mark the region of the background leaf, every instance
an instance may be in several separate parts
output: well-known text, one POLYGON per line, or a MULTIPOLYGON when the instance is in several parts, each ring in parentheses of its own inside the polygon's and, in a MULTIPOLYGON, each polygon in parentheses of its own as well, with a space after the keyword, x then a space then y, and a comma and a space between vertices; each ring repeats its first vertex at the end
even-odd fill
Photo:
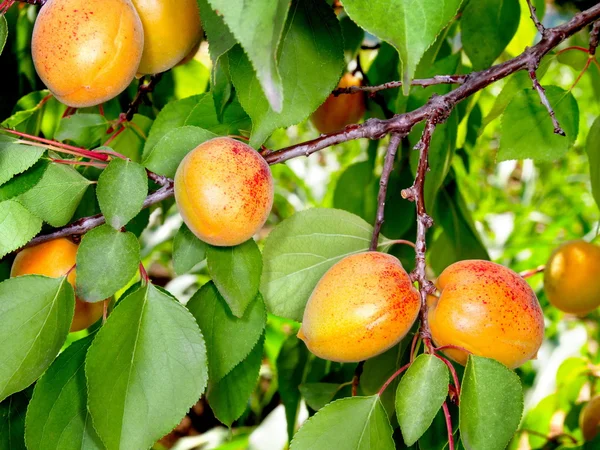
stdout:
POLYGON ((309 407, 317 411, 332 401, 335 395, 340 389, 341 385, 334 383, 305 383, 298 386, 298 388, 309 407))
POLYGON ((595 201, 600 209, 600 117, 598 117, 591 126, 586 143, 586 150, 589 162, 590 179, 591 183, 592 191, 595 201))
POLYGON ((17 141, 13 139, 0 136, 0 185, 4 184, 14 176, 25 171, 35 164, 45 152, 43 148, 16 143, 17 141))
POLYGON ((1 54, 4 48, 5 44, 7 40, 8 32, 8 26, 5 18, 3 14, 1 18, 0 16, 0 54, 1 54))
POLYGON ((149 284, 137 290, 122 300, 98 333, 88 352, 85 369, 88 382, 88 407, 94 426, 108 450, 119 449, 148 448, 177 425, 187 411, 202 395, 207 383, 207 364, 204 340, 191 314, 173 298, 149 284))
POLYGON ((29 401, 29 396, 27 391, 14 394, 0 403, 0 448, 4 450, 26 450, 25 441, 25 421, 27 408, 29 401))
POLYGON ((106 133, 110 125, 107 119, 103 116, 99 114, 82 113, 78 113, 66 117, 61 120, 53 138, 59 141, 69 141, 78 146, 86 148, 91 148, 96 146, 106 138, 106 133))
POLYGON ((13 200, 0 202, 0 258, 26 244, 41 230, 42 222, 39 218, 35 216, 19 203, 13 200))
POLYGON ((196 265, 206 258, 206 251, 208 245, 196 237, 185 224, 182 224, 175 236, 173 242, 173 266, 176 274, 181 275, 188 272, 196 265))
POLYGON ((18 196, 29 190, 40 181, 47 167, 47 162, 43 160, 39 161, 26 171, 19 176, 13 178, 6 183, 0 186, 0 201, 7 200, 18 196))

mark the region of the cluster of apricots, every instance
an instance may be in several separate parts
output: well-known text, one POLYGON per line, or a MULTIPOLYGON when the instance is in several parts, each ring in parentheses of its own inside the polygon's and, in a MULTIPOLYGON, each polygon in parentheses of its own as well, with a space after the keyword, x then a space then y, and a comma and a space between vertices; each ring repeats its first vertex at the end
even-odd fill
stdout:
POLYGON ((69 107, 87 107, 100 104, 115 97, 125 90, 136 75, 155 74, 168 70, 183 60, 200 42, 202 34, 198 5, 196 0, 106 0, 98 1, 76 0, 48 0, 41 9, 35 23, 32 39, 32 56, 37 73, 55 97, 69 107))

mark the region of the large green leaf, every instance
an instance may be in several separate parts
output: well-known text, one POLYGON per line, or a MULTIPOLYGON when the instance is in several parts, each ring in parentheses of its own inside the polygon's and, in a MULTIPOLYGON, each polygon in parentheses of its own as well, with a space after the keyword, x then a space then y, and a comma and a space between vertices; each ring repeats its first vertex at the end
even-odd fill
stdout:
POLYGON ((130 294, 119 303, 97 335, 88 352, 85 369, 88 383, 88 407, 95 428, 108 450, 148 448, 177 425, 192 405, 198 401, 206 386, 208 373, 204 339, 192 315, 175 299, 151 285, 147 285, 130 294))
POLYGON ((283 81, 283 106, 278 113, 270 106, 260 87, 258 80, 253 73, 251 64, 241 47, 237 46, 228 53, 231 77, 242 105, 252 119, 253 126, 250 144, 255 147, 260 146, 275 129, 296 124, 307 118, 327 97, 336 86, 344 66, 343 49, 343 40, 339 23, 330 7, 320 0, 295 0, 292 4, 281 45, 279 64, 279 68, 283 81), (317 62, 319 70, 306 70, 317 62))
POLYGON ((554 161, 564 156, 574 143, 577 137, 579 129, 579 110, 577 102, 571 93, 556 86, 546 86, 547 97, 555 112, 557 118, 567 137, 565 137, 554 133, 554 127, 550 116, 546 108, 541 104, 539 95, 536 91, 531 89, 523 91, 516 95, 506 108, 502 117, 502 132, 497 159, 500 161, 531 158, 537 161, 554 161))
POLYGON ((148 193, 148 179, 145 169, 140 165, 130 160, 116 159, 112 160, 99 177, 96 192, 100 208, 106 219, 107 223, 117 230, 121 229, 141 211, 144 201, 148 193))
POLYGON ((262 361, 263 352, 264 338, 261 338, 256 344, 248 356, 223 378, 215 383, 210 382, 207 391, 207 400, 216 417, 226 425, 230 427, 232 423, 240 417, 248 407, 250 397, 256 386, 262 361))
POLYGON ((207 0, 198 0, 202 21, 202 25, 208 38, 210 55, 214 63, 216 61, 236 44, 235 38, 223 20, 223 17, 219 16, 212 8, 207 0))
POLYGON ((335 395, 340 389, 341 385, 334 383, 302 383, 298 388, 307 405, 315 411, 319 410, 332 401, 335 395))
POLYGON ((0 136, 0 185, 4 184, 14 176, 25 171, 35 164, 41 157, 45 150, 40 147, 17 143, 16 140, 2 136, 0 136))
POLYGON ((334 191, 333 204, 335 208, 339 208, 357 215, 370 222, 374 220, 377 207, 377 203, 378 183, 375 183, 375 177, 373 171, 373 164, 369 161, 363 161, 351 165, 347 167, 338 180, 334 191))
POLYGON ((114 230, 108 225, 103 225, 88 232, 82 239, 77 255, 77 296, 91 302, 101 301, 111 296, 128 283, 136 273, 140 259, 140 248, 138 240, 135 235, 130 232, 122 232, 114 230))
POLYGON ((26 413, 29 400, 28 392, 24 391, 15 394, 0 402, 0 449, 5 450, 27 450, 25 444, 25 425, 26 413))
POLYGON ((74 294, 71 286, 65 278, 49 278, 37 275, 28 275, 23 277, 12 278, 0 283, 0 362, 0 401, 12 394, 22 390, 35 381, 50 365, 60 350, 67 336, 74 315, 74 294))
POLYGON ((8 27, 7 22, 3 14, 0 18, 0 54, 1 54, 4 48, 5 44, 7 40, 8 32, 8 27))
POLYGON ((72 217, 84 194, 91 182, 84 177, 75 169, 67 165, 51 163, 46 169, 42 177, 34 187, 18 197, 19 201, 33 213, 55 228, 67 224, 72 217))
POLYGON ((202 287, 191 299, 187 304, 187 307, 195 318, 205 338, 209 363, 209 377, 211 382, 216 383, 229 373, 235 367, 246 358, 259 339, 265 327, 266 321, 266 313, 261 296, 257 296, 247 309, 243 317, 239 318, 232 315, 225 301, 221 296, 213 283, 209 282, 202 287))
POLYGON ((250 134, 251 124, 250 118, 236 99, 230 102, 224 110, 222 119, 220 121, 215 108, 215 103, 211 93, 207 93, 202 96, 185 121, 185 125, 201 127, 218 135, 246 135, 250 134))
POLYGON ((449 371, 445 364, 435 356, 422 354, 416 358, 398 385, 396 393, 396 412, 404 440, 407 446, 413 445, 430 426, 446 398, 448 393, 449 371))
POLYGON ((237 317, 242 317, 247 307, 254 299, 258 293, 262 270, 262 255, 257 245, 252 238, 244 243, 233 247, 225 247, 207 246, 207 261, 209 273, 220 293, 227 302, 233 314, 237 317))
POLYGON ((501 54, 514 36, 519 25, 520 15, 520 6, 518 0, 478 0, 476 1, 469 1, 464 9, 460 22, 462 31, 461 38, 465 52, 471 61, 475 70, 482 70, 489 67, 501 54))
POLYGON ((196 265, 206 258, 206 252, 207 244, 196 237, 185 224, 182 224, 175 236, 173 242, 173 266, 176 274, 181 275, 189 271, 196 265))
POLYGON ((19 196, 33 187, 40 181, 47 167, 48 163, 44 160, 40 160, 29 169, 17 177, 13 178, 6 183, 0 186, 0 202, 19 196))
POLYGON ((586 150, 589 162, 590 180, 591 182, 592 192, 597 205, 600 209, 600 117, 598 117, 591 126, 586 143, 586 150))
POLYGON ((372 226, 359 217, 345 211, 333 209, 310 209, 298 213, 280 223, 270 234, 266 241, 263 253, 263 272, 261 282, 261 290, 270 313, 301 322, 306 303, 318 281, 331 266, 346 256, 368 250, 372 233, 372 226))
POLYGON ((468 360, 462 382, 462 388, 460 397, 459 422, 461 441, 467 450, 503 450, 513 436, 517 429, 523 412, 523 392, 519 377, 513 372, 495 360, 471 355, 468 360))
POLYGON ((373 0, 366 2, 362 0, 344 0, 343 4, 347 13, 355 22, 366 30, 392 45, 398 50, 402 63, 402 78, 404 94, 409 94, 410 84, 418 64, 428 48, 433 44, 437 36, 456 15, 463 0, 373 0))
POLYGON ((107 119, 101 114, 78 113, 66 117, 61 120, 53 138, 59 141, 69 141, 80 147, 91 148, 96 146, 102 142, 106 137, 106 133, 110 125, 107 119))
POLYGON ((32 399, 28 408, 26 426, 26 437, 28 450, 102 450, 104 447, 93 427, 87 408, 87 389, 84 369, 86 354, 95 336, 88 336, 72 344, 57 358, 36 385, 32 399))
POLYGON ((306 422, 296 434, 290 446, 290 450, 394 450, 395 446, 392 437, 392 428, 386 413, 377 395, 365 397, 355 397, 340 399, 324 407, 306 422))
POLYGON ((213 9, 221 16, 231 32, 244 49, 255 71, 263 92, 271 108, 276 112, 280 112, 283 106, 285 89, 281 80, 286 78, 284 71, 277 67, 278 50, 290 4, 290 0, 257 0, 249 3, 243 0, 208 0, 213 9))
POLYGON ((0 202, 0 258, 24 245, 28 242, 41 230, 42 220, 35 216, 19 203, 13 200, 0 202))

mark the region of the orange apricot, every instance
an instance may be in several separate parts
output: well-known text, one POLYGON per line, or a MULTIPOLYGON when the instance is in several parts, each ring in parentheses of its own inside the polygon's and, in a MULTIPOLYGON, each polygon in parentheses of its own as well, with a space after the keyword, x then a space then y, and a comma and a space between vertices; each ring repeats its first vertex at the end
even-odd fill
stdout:
POLYGON ((235 246, 248 240, 264 225, 272 207, 274 195, 274 184, 270 169, 264 158, 249 145, 230 138, 220 137, 205 142, 187 154, 178 167, 175 177, 175 199, 182 217, 187 226, 199 239, 216 246, 235 246))
POLYGON ((600 396, 595 396, 584 406, 580 413, 579 420, 579 425, 585 441, 592 441, 598 434, 600 430, 600 396))
MULTIPOLYGON (((11 268, 11 277, 33 274, 43 275, 55 278, 65 276, 75 265, 78 246, 66 238, 60 238, 37 245, 23 250, 18 253, 11 268)), ((103 314, 103 303, 89 303, 76 298, 74 318, 70 328, 71 332, 83 330, 95 323, 103 314)), ((72 270, 69 274, 67 280, 71 285, 75 287, 76 271, 72 270)))
MULTIPOLYGON (((543 339, 544 333, 543 313, 534 292, 522 277, 508 268, 488 261, 476 260, 468 260, 455 263, 444 270, 438 279, 437 286, 441 292, 440 298, 428 314, 432 337, 437 346, 453 345, 463 348, 472 354, 495 359, 510 368, 516 368, 535 357, 543 339)), ((462 350, 448 349, 443 352, 457 362, 464 365, 468 355, 462 350)))
MULTIPOLYGON (((364 115, 366 109, 365 96, 361 93, 353 94, 342 94, 336 97, 332 93, 325 101, 311 116, 311 121, 320 133, 330 133, 341 129, 346 125, 358 122, 364 115)), ((343 88, 361 85, 361 80, 350 73, 346 73, 340 81, 338 87, 343 88)))
POLYGON ((141 60, 144 43, 144 35, 141 21, 133 5, 130 0, 105 0, 99 1, 77 0, 49 0, 41 9, 35 23, 32 39, 32 56, 37 73, 54 96, 61 102, 71 107, 87 107, 97 105, 115 97, 125 90, 134 78, 141 60))
POLYGON ((197 0, 132 0, 137 10, 143 24, 145 40, 143 53, 138 72, 142 74, 154 74, 163 72, 170 69, 185 58, 200 41, 202 36, 202 30, 197 0))
POLYGON ((417 318, 420 307, 420 297, 398 258, 387 254, 371 251, 345 257, 330 268, 320 280, 307 303, 298 337, 304 341, 311 352, 321 358, 339 362, 355 362, 371 358, 384 352, 399 342, 408 332, 417 318))
POLYGON ((583 316, 600 306, 600 264, 600 247, 582 240, 578 240, 564 243, 554 251, 547 264, 544 273, 544 290, 551 304, 562 311, 583 316))

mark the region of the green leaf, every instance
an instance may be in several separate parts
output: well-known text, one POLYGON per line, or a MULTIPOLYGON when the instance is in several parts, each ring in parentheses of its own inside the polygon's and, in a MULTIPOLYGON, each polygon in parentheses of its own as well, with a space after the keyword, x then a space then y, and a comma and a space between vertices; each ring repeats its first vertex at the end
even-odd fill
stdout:
POLYGON ((207 392, 207 400, 217 419, 229 427, 231 427, 232 423, 240 417, 248 407, 250 397, 256 386, 262 361, 263 352, 264 338, 260 338, 248 356, 223 378, 215 383, 210 382, 207 392))
POLYGON ((372 233, 372 226, 359 217, 341 210, 315 208, 300 212, 280 223, 268 236, 263 252, 263 271, 260 288, 269 311, 276 315, 301 322, 306 303, 318 281, 330 267, 346 256, 368 250, 372 233))
POLYGON ((0 403, 0 449, 5 450, 27 450, 25 443, 25 423, 27 408, 29 400, 29 396, 27 391, 17 393, 9 397, 0 403))
POLYGON ((252 238, 244 243, 233 247, 219 247, 207 245, 207 261, 209 273, 220 293, 226 301, 235 317, 242 317, 247 307, 254 299, 258 293, 262 270, 262 255, 257 245, 252 238))
POLYGON ((590 178, 593 196, 597 205, 600 209, 600 117, 598 117, 591 126, 586 143, 586 150, 589 162, 590 178))
POLYGON ((128 283, 136 273, 140 259, 140 247, 137 238, 130 232, 120 232, 113 229, 108 225, 103 225, 88 232, 83 238, 77 253, 77 296, 90 302, 96 302, 101 301, 111 296, 128 283))
POLYGON ((546 108, 541 104, 539 94, 534 90, 527 90, 517 94, 505 109, 502 119, 502 132, 497 159, 499 161, 530 158, 539 161, 554 161, 564 156, 574 143, 577 137, 579 129, 579 111, 577 102, 572 94, 556 86, 546 86, 547 97, 555 112, 560 125, 566 133, 566 137, 555 134, 551 118, 546 108))
POLYGON ((0 341, 2 345, 0 349, 0 402, 12 394, 22 390, 34 382, 50 365, 60 350, 67 336, 74 314, 74 296, 72 286, 66 281, 66 277, 58 278, 51 278, 35 275, 28 275, 23 277, 12 278, 0 283, 0 341))
POLYGON ((391 450, 395 449, 390 422, 378 396, 344 398, 331 403, 320 410, 305 423, 296 434, 290 446, 290 450, 327 450, 331 449, 342 450, 391 450))
MULTIPOLYGON (((216 10, 238 42, 240 42, 253 66, 263 92, 266 97, 271 108, 278 113, 282 110, 284 99, 284 88, 281 80, 285 78, 285 73, 277 67, 277 60, 280 41, 290 6, 289 0, 259 0, 251 2, 246 2, 242 0, 207 0, 215 11, 216 10)), ((280 55, 286 51, 282 48, 280 55)))
POLYGON ((266 313, 261 296, 259 294, 248 308, 243 317, 239 318, 232 315, 229 309, 213 283, 209 282, 202 287, 191 299, 186 306, 195 318, 205 338, 209 364, 209 377, 212 383, 217 382, 227 375, 235 367, 246 358, 259 339, 265 327, 266 321, 266 313))
POLYGON ((28 242, 41 230, 42 222, 39 218, 35 216, 19 203, 13 200, 0 202, 0 258, 11 252, 20 248, 28 242))
POLYGON ((68 223, 72 217, 84 194, 91 182, 70 166, 51 162, 46 169, 42 177, 36 185, 22 195, 17 200, 33 213, 53 227, 61 227, 68 223))
POLYGON ((106 118, 100 114, 78 113, 66 117, 61 120, 53 138, 59 141, 69 141, 78 146, 86 148, 91 148, 100 144, 106 137, 106 133, 110 125, 106 118))
POLYGON ((0 18, 0 54, 2 54, 5 45, 7 40, 8 34, 8 27, 6 19, 3 14, 0 18))
POLYGON ((359 216, 369 222, 374 221, 377 205, 378 183, 374 183, 375 179, 373 171, 373 164, 368 161, 364 161, 349 165, 339 178, 335 188, 333 202, 334 207, 350 212, 359 216))
POLYGON ((42 160, 40 161, 19 176, 13 178, 6 183, 0 186, 0 202, 6 200, 19 196, 33 187, 40 181, 48 165, 46 161, 42 160))
POLYGON ((88 383, 88 407, 95 428, 107 449, 137 449, 148 448, 176 426, 193 404, 197 402, 206 387, 207 379, 207 364, 204 340, 193 317, 177 300, 151 285, 137 290, 121 300, 97 335, 88 352, 85 369, 88 383))
POLYGON ((231 77, 242 105, 252 120, 253 125, 250 143, 253 147, 259 147, 275 129, 299 123, 308 117, 328 96, 337 85, 344 67, 343 42, 340 25, 331 7, 318 0, 295 0, 292 4, 281 45, 279 63, 279 69, 283 82, 283 106, 279 112, 270 106, 259 86, 259 82, 253 73, 250 61, 238 45, 228 53, 231 77), (318 61, 318 70, 306 70, 318 61))
POLYGON ((216 13, 209 4, 207 0, 198 0, 203 29, 204 29, 208 38, 210 56, 214 63, 224 54, 228 51, 236 44, 236 40, 223 20, 223 18, 216 13))
POLYGON ((188 272, 196 265, 206 258, 207 244, 196 237, 185 224, 182 224, 175 236, 173 242, 173 265, 176 274, 181 275, 188 272))
POLYGON ((37 383, 27 412, 26 431, 27 449, 32 450, 102 450, 104 447, 93 427, 87 408, 87 391, 84 367, 86 354, 95 336, 88 336, 70 345, 54 362, 37 383))
POLYGON ((374 0, 367 2, 360 0, 344 0, 343 4, 347 13, 359 26, 392 45, 398 50, 402 64, 402 74, 403 90, 406 96, 410 89, 410 84, 419 62, 427 50, 434 42, 437 36, 456 15, 463 0, 420 0, 417 4, 412 0, 374 0))
POLYGON ((465 52, 471 61, 475 70, 482 70, 488 68, 500 56, 515 34, 519 25, 520 15, 520 6, 518 0, 480 0, 468 2, 463 11, 460 22, 462 31, 461 37, 465 52))
POLYGON ((202 143, 217 136, 216 134, 201 128, 193 126, 182 126, 174 129, 166 133, 151 150, 144 155, 143 163, 145 167, 156 173, 173 178, 181 160, 192 150, 202 143))
POLYGON ((46 151, 42 148, 18 143, 13 139, 0 136, 0 185, 4 184, 16 175, 25 171, 34 165, 46 151))
POLYGON ((335 383, 305 383, 298 386, 300 392, 305 400, 307 405, 314 410, 318 411, 332 400, 337 392, 340 390, 340 385, 335 383))
POLYGON ((223 114, 222 120, 220 121, 215 109, 215 104, 211 93, 203 95, 189 115, 184 125, 201 127, 218 135, 247 135, 250 133, 251 125, 250 119, 248 115, 237 100, 235 100, 228 104, 223 114))
POLYGON ((148 178, 145 169, 140 165, 132 161, 114 158, 99 176, 96 192, 100 208, 107 221, 114 229, 119 230, 137 215, 141 210, 148 193, 148 178))
POLYGON ((408 447, 413 445, 431 425, 437 413, 440 409, 448 394, 449 372, 445 364, 435 356, 422 354, 416 358, 406 373, 401 379, 396 392, 396 411, 404 441, 408 447))
POLYGON ((461 440, 467 450, 503 450, 513 436, 517 429, 523 412, 523 393, 520 379, 515 373, 496 361, 491 359, 470 355, 464 373, 460 398, 459 421, 461 440))

